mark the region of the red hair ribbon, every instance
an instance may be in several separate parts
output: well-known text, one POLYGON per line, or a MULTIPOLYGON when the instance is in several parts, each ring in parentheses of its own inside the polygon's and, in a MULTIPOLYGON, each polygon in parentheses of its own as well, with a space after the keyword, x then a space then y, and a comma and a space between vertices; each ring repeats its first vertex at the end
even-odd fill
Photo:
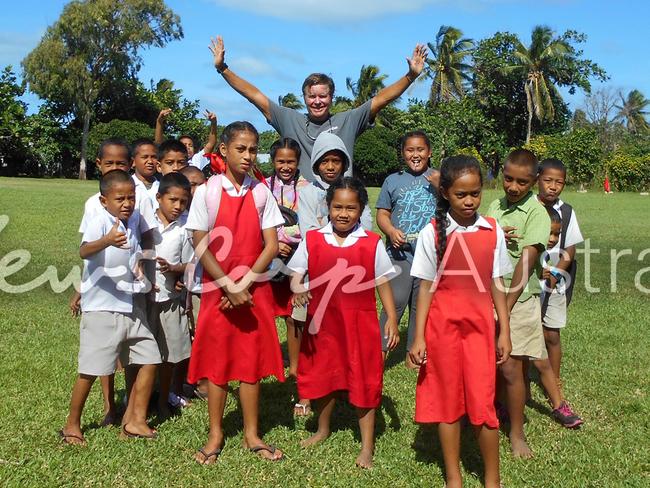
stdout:
MULTIPOLYGON (((205 153, 204 156, 210 160, 210 166, 213 174, 225 174, 226 170, 226 164, 220 154, 216 153, 205 153)), ((253 164, 252 169, 253 174, 259 181, 268 186, 264 175, 256 164, 253 164)))

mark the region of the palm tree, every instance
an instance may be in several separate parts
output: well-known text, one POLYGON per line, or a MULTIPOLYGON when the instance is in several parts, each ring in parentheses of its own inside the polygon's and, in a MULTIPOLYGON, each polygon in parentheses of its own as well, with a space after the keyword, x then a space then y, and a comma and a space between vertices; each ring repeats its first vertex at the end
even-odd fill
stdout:
POLYGON ((563 72, 575 57, 575 53, 569 44, 564 39, 554 38, 552 30, 546 26, 536 26, 532 33, 530 47, 526 47, 517 39, 514 54, 515 64, 507 67, 505 71, 518 73, 525 80, 524 87, 527 103, 528 118, 526 142, 530 142, 533 114, 541 122, 545 120, 553 120, 555 113, 552 97, 562 98, 554 85, 552 80, 563 77, 563 72))
POLYGON ((638 133, 650 129, 646 116, 650 113, 645 108, 650 104, 650 100, 646 99, 644 95, 638 90, 631 90, 628 95, 626 100, 621 92, 620 96, 622 104, 615 106, 619 111, 616 117, 617 120, 624 121, 628 130, 633 133, 638 133))
POLYGON ((360 106, 367 101, 373 98, 380 90, 384 88, 384 81, 388 76, 384 74, 379 74, 380 68, 374 65, 363 65, 360 70, 358 81, 354 81, 349 77, 346 78, 346 86, 352 93, 354 97, 353 104, 354 108, 360 106))
POLYGON ((429 98, 432 103, 446 102, 455 98, 459 99, 463 97, 465 93, 464 83, 472 81, 469 73, 471 66, 463 61, 474 51, 474 40, 467 38, 463 38, 462 30, 449 26, 442 25, 437 33, 435 44, 427 43, 432 57, 426 59, 426 66, 420 79, 431 79, 432 83, 429 98))
POLYGON ((300 100, 295 94, 290 92, 283 96, 282 95, 278 97, 278 104, 281 106, 297 110, 304 109, 304 104, 300 100))

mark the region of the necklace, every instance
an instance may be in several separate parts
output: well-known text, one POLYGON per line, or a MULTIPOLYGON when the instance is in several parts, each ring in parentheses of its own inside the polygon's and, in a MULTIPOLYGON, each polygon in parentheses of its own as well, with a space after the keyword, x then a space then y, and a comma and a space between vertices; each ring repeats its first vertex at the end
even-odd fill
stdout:
MULTIPOLYGON (((309 132, 309 126, 310 122, 309 117, 306 118, 305 131, 307 136, 311 141, 315 141, 317 137, 312 137, 309 132)), ((326 131, 332 133, 332 126, 331 117, 327 119, 327 120, 329 124, 329 129, 326 131)), ((316 135, 318 136, 320 133, 316 135)))

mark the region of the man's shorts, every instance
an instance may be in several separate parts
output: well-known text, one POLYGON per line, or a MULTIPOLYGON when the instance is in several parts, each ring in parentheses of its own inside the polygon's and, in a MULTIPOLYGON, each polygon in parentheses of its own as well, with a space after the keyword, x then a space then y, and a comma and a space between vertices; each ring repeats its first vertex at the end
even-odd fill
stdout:
POLYGON ((149 326, 154 333, 160 353, 163 362, 174 363, 178 363, 190 357, 191 347, 190 334, 187 315, 185 309, 181 304, 180 300, 170 300, 163 302, 150 303, 149 326))
POLYGON ((567 311, 566 296, 561 293, 551 293, 548 300, 548 304, 542 322, 544 327, 557 329, 566 327, 567 311))
POLYGON ((512 347, 511 356, 519 356, 528 357, 532 359, 547 359, 548 355, 546 349, 541 318, 540 298, 534 295, 522 302, 517 302, 513 308, 510 315, 510 327, 512 347))
POLYGON ((156 341, 152 333, 141 320, 134 320, 133 315, 117 312, 93 311, 82 313, 80 328, 80 347, 78 359, 78 373, 94 376, 103 376, 113 374, 116 370, 118 357, 123 366, 134 365, 158 364, 162 362, 156 341))

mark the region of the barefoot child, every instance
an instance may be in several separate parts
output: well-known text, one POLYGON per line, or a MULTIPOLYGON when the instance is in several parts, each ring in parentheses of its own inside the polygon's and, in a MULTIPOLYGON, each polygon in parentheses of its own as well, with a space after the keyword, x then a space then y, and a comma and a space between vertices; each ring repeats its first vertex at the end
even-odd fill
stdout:
POLYGON ((546 247, 550 231, 550 219, 545 209, 539 202, 531 190, 537 180, 538 162, 534 154, 526 149, 512 151, 506 159, 503 169, 503 185, 505 196, 492 202, 488 208, 487 215, 496 219, 505 232, 509 256, 515 270, 504 278, 508 290, 506 298, 510 317, 512 352, 510 358, 503 363, 500 369, 505 385, 510 426, 509 436, 514 457, 531 458, 533 453, 527 443, 523 429, 526 394, 524 367, 527 360, 546 359, 547 355, 541 321, 540 296, 541 288, 533 269, 546 247))
MULTIPOLYGON (((377 212, 376 217, 377 225, 387 237, 386 248, 394 266, 400 269, 400 273, 390 281, 395 300, 398 324, 408 305, 409 314, 407 350, 411 347, 415 330, 416 304, 420 280, 411 276, 410 272, 418 234, 434 216, 436 205, 436 189, 429 180, 439 177, 439 172, 429 167, 431 152, 429 139, 422 130, 405 133, 400 143, 402 157, 406 165, 406 170, 389 175, 382 185, 376 205, 377 212)), ((385 326, 387 318, 383 311, 380 317, 380 328, 385 326)), ((386 335, 382 332, 384 350, 386 354, 386 335)))
POLYGON ((191 189, 189 181, 180 173, 172 172, 162 177, 157 195, 159 207, 156 213, 157 226, 154 231, 154 238, 156 258, 156 285, 155 302, 149 306, 149 323, 155 334, 161 355, 162 363, 159 369, 159 387, 158 410, 159 419, 164 420, 171 416, 169 405, 177 405, 182 393, 182 382, 178 381, 172 386, 172 377, 175 367, 184 370, 184 366, 190 356, 191 345, 184 300, 180 290, 176 290, 176 282, 184 275, 186 263, 191 259, 193 251, 187 235, 185 225, 187 217, 185 213, 190 196, 191 189))
POLYGON ((415 422, 437 423, 444 460, 447 487, 460 487, 462 483, 459 458, 462 416, 467 416, 477 438, 484 464, 485 487, 500 487, 498 422, 494 405, 497 366, 507 360, 511 349, 508 312, 502 276, 512 270, 508 256, 503 232, 494 219, 481 217, 477 212, 481 202, 482 178, 479 163, 473 157, 457 156, 443 160, 440 172, 440 185, 435 220, 424 228, 419 236, 411 273, 421 279, 417 302, 416 329, 413 345, 409 353, 413 362, 421 366, 416 391, 415 422), (495 329, 493 307, 497 313, 499 328, 495 329))
POLYGON ((571 299, 572 291, 576 276, 576 264, 575 260, 576 246, 584 240, 579 227, 575 212, 571 206, 560 199, 566 181, 566 167, 562 162, 556 159, 544 159, 540 165, 540 173, 538 179, 538 199, 544 206, 553 208, 561 217, 561 231, 559 241, 550 253, 555 272, 548 277, 549 281, 548 286, 551 292, 545 296, 542 309, 543 315, 544 336, 550 362, 559 386, 561 396, 563 396, 560 372, 562 355, 560 332, 566 325, 567 309, 571 299))
POLYGON ((160 355, 153 334, 142 322, 134 319, 133 308, 133 294, 137 288, 132 269, 134 257, 139 250, 139 215, 134 213, 135 201, 135 186, 130 176, 122 170, 114 170, 103 175, 100 180, 100 200, 103 210, 87 222, 80 248, 80 255, 84 261, 81 297, 81 314, 79 364, 79 375, 74 385, 67 422, 59 434, 62 440, 69 444, 86 444, 81 428, 81 415, 89 392, 96 377, 114 374, 119 359, 124 367, 134 364, 140 365, 129 399, 122 426, 122 436, 152 438, 157 434, 146 423, 146 413, 156 368, 156 364, 160 363, 160 355))
POLYGON ((203 289, 196 333, 189 368, 188 381, 193 384, 204 378, 208 379, 208 405, 210 428, 208 441, 195 455, 196 462, 209 465, 216 461, 224 445, 223 417, 229 381, 240 381, 239 393, 244 423, 243 446, 264 459, 275 461, 282 459, 284 453, 261 440, 258 430, 260 379, 273 375, 283 382, 284 371, 272 306, 273 299, 269 282, 254 282, 257 275, 265 272, 278 252, 277 227, 284 222, 273 196, 264 184, 253 180, 247 173, 254 168, 259 138, 256 130, 249 122, 234 122, 226 127, 222 133, 219 151, 226 164, 226 173, 214 176, 195 191, 186 227, 193 232, 193 244, 203 266, 203 289))
POLYGON ((321 229, 309 231, 298 247, 288 266, 298 276, 309 274, 309 291, 294 296, 294 304, 301 305, 308 301, 308 331, 303 334, 298 365, 298 389, 300 397, 310 399, 318 414, 318 431, 301 444, 305 447, 324 441, 330 434, 330 422, 337 392, 347 390, 349 401, 356 409, 361 435, 362 450, 356 460, 358 467, 369 468, 373 465, 375 413, 381 402, 383 377, 382 342, 377 315, 375 285, 387 314, 388 348, 393 349, 399 341, 395 309, 391 290, 387 280, 394 269, 378 234, 362 229, 359 222, 364 208, 368 203, 368 195, 362 183, 356 178, 346 177, 330 183, 326 194, 330 223, 321 229), (342 259, 347 262, 345 269, 339 272, 334 269, 342 259), (351 271, 356 275, 350 281, 344 274, 351 271))
MULTIPOLYGON (((301 151, 299 144, 291 138, 284 138, 273 143, 270 149, 271 160, 274 167, 274 172, 266 181, 280 208, 287 209, 288 218, 297 217, 299 192, 310 183, 299 174, 298 167, 301 151)), ((292 319, 293 306, 291 302, 292 294, 289 280, 284 274, 281 278, 271 281, 276 308, 276 315, 285 319, 287 330, 287 345, 289 357, 289 377, 295 379, 297 375, 297 366, 303 322, 292 319)), ((279 257, 285 264, 290 259, 302 238, 299 227, 297 222, 288 222, 286 217, 284 225, 277 228, 279 245, 279 257)), ((294 415, 301 416, 306 416, 310 414, 309 400, 299 399, 294 406, 294 415)))

